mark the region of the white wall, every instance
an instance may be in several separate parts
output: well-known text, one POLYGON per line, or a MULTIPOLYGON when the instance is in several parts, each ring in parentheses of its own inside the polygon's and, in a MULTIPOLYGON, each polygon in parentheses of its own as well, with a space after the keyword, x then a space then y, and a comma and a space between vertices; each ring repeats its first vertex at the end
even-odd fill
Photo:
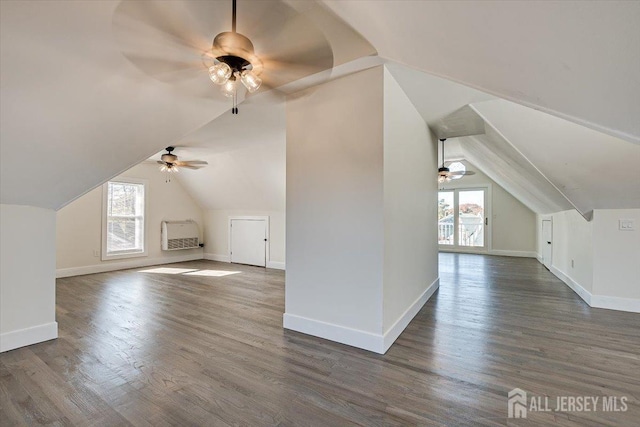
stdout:
MULTIPOLYGON (((286 251, 286 298, 285 328, 306 331, 295 321, 348 333, 352 330, 356 336, 380 335, 382 330, 382 283, 384 234, 383 215, 383 68, 379 67, 331 81, 302 96, 287 100, 286 251)), ((307 328, 308 333, 331 338, 319 330, 314 333, 307 328)))
POLYGON ((612 209, 610 210, 594 210, 592 220, 588 223, 576 210, 559 212, 552 215, 553 226, 552 265, 551 271, 570 287, 592 307, 613 309, 640 313, 640 231, 638 227, 640 220, 640 209, 612 209), (637 228, 633 231, 622 231, 618 228, 620 219, 633 219, 637 228))
MULTIPOLYGON (((385 67, 384 78, 384 269, 383 302, 383 332, 387 333, 398 321, 403 322, 403 316, 408 308, 420 309, 426 300, 413 305, 438 278, 437 246, 437 184, 435 178, 437 171, 437 139, 432 135, 423 119, 394 78, 385 67)), ((417 311, 407 315, 406 324, 414 316, 417 311)), ((403 324, 400 331, 407 325, 403 324)))
POLYGON ((384 354, 438 286, 436 222, 436 146, 426 124, 385 67, 377 67, 326 83, 287 102, 287 141, 286 278, 284 327, 384 354))
POLYGON ((462 162, 468 170, 472 170, 477 173, 448 183, 441 184, 440 188, 445 189, 487 186, 491 188, 491 220, 490 225, 491 235, 489 253, 504 255, 524 256, 535 257, 537 249, 536 242, 536 214, 489 177, 482 172, 470 162, 463 160, 462 162))
MULTIPOLYGON (((135 178, 148 180, 147 194, 148 200, 148 210, 146 219, 148 223, 147 234, 148 256, 115 260, 102 261, 100 256, 102 233, 102 205, 103 201, 102 186, 93 190, 74 201, 57 212, 56 248, 58 277, 81 274, 86 274, 122 268, 181 261, 188 259, 202 259, 203 249, 195 249, 180 251, 161 251, 161 220, 182 220, 191 219, 198 223, 202 239, 204 223, 201 209, 175 178, 169 183, 165 182, 166 175, 161 173, 156 165, 143 163, 121 174, 117 178, 135 178)), ((199 171, 186 171, 183 173, 196 173, 199 171)))
POLYGON ((640 209, 622 209, 618 210, 595 210, 593 220, 593 243, 594 265, 593 294, 619 298, 628 298, 640 300, 640 209), (631 219, 635 221, 635 231, 619 231, 619 223, 620 219, 631 219))
POLYGON ((41 208, 1 204, 0 209, 0 233, 2 237, 0 251, 0 352, 51 339, 57 338, 57 325, 55 318, 55 211, 41 208))
POLYGON ((552 267, 578 284, 588 292, 592 292, 593 282, 593 222, 587 222, 575 209, 552 214, 552 267))
POLYGON ((229 216, 269 216, 269 231, 270 235, 268 239, 269 251, 269 260, 267 260, 267 267, 276 268, 284 268, 285 264, 285 211, 268 211, 237 209, 231 209, 227 210, 208 210, 204 212, 205 238, 205 257, 208 259, 229 262, 229 216))

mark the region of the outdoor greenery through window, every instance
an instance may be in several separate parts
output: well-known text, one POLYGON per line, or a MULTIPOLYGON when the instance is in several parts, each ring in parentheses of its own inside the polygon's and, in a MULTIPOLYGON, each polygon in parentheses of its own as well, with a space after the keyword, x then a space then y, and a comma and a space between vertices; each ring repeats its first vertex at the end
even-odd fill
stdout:
POLYGON ((145 193, 145 185, 141 183, 121 182, 112 181, 107 183, 106 212, 106 252, 108 256, 144 253, 145 193))

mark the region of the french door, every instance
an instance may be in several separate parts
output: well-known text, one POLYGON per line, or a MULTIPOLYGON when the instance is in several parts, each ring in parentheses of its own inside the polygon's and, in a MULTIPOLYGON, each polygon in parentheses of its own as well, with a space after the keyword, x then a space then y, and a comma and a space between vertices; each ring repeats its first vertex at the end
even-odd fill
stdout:
POLYGON ((488 222, 486 209, 487 203, 487 188, 468 188, 461 189, 440 190, 438 194, 438 243, 442 249, 474 250, 478 251, 487 250, 487 230, 488 222))

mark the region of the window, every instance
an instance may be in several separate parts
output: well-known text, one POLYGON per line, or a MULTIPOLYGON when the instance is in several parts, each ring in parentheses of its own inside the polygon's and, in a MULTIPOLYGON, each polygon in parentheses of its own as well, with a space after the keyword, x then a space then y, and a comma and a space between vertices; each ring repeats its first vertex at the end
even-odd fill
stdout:
POLYGON ((102 260, 109 259, 123 258, 147 255, 147 251, 145 239, 146 234, 145 230, 146 192, 146 181, 129 179, 125 181, 109 181, 103 186, 104 206, 103 219, 102 260))

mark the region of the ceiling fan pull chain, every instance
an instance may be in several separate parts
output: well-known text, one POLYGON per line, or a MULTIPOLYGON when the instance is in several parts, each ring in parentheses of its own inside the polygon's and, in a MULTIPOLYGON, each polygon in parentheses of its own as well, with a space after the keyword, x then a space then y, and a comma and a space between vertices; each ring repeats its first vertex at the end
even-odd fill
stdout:
POLYGON ((237 92, 234 92, 232 99, 232 114, 238 114, 237 101, 237 92))

